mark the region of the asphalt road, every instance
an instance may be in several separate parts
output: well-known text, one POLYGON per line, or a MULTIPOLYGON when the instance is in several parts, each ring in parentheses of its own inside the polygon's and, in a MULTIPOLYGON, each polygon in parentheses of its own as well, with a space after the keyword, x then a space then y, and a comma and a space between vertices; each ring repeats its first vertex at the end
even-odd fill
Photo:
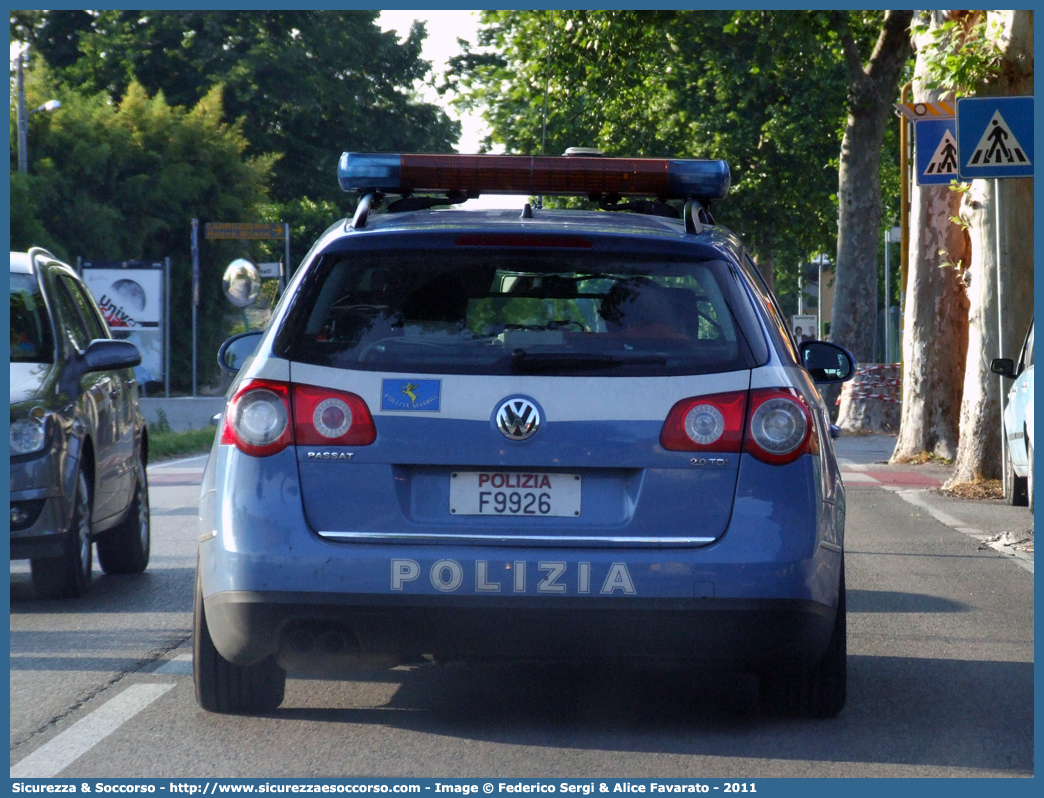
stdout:
POLYGON ((148 572, 130 578, 96 574, 92 593, 80 601, 40 601, 33 596, 25 563, 11 565, 11 776, 116 777, 492 776, 762 778, 780 776, 1033 776, 1033 573, 1030 567, 941 521, 928 509, 877 483, 853 482, 848 487, 847 570, 849 618, 849 700, 842 715, 826 722, 761 716, 753 712, 754 683, 743 675, 590 669, 428 666, 365 674, 343 682, 290 678, 283 707, 268 718, 226 717, 204 713, 194 702, 189 660, 198 485, 202 459, 152 466, 153 552, 148 572))

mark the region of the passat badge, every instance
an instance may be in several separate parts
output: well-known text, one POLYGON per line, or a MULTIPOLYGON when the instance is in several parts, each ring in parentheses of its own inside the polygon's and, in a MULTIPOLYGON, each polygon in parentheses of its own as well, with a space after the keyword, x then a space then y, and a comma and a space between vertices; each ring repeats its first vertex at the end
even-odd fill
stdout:
POLYGON ((382 388, 381 411, 417 411, 436 412, 440 411, 441 389, 441 380, 423 379, 383 379, 382 388))

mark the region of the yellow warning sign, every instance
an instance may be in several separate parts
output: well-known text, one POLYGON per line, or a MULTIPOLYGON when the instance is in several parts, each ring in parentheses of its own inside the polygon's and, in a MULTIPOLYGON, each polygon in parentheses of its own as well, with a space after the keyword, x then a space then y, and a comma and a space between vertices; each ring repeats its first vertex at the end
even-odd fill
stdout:
POLYGON ((927 119, 938 119, 953 118, 955 114, 955 101, 937 101, 935 102, 901 103, 895 103, 896 109, 911 122, 927 119))

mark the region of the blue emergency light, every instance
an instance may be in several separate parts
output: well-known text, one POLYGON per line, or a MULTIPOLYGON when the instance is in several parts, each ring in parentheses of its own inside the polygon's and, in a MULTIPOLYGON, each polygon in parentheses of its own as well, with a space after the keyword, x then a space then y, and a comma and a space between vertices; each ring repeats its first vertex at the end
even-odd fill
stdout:
POLYGON ((346 153, 342 154, 338 167, 338 181, 343 190, 363 193, 464 192, 471 194, 500 194, 618 196, 654 196, 662 200, 714 200, 726 197, 732 183, 727 161, 717 160, 544 156, 386 154, 346 153))

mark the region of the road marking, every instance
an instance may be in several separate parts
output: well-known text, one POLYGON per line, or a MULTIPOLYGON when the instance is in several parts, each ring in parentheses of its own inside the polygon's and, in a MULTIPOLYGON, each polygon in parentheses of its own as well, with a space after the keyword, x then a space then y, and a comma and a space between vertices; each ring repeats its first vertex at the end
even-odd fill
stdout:
POLYGON ((859 463, 843 458, 837 458, 838 466, 844 470, 861 471, 868 470, 868 465, 863 463, 859 463))
POLYGON ((192 675, 192 653, 180 654, 169 660, 151 673, 154 675, 192 675))
POLYGON ((1010 557, 1020 566, 1034 575, 1034 559, 1025 554, 995 543, 990 540, 997 536, 980 529, 968 526, 965 522, 946 512, 930 505, 922 496, 923 491, 917 490, 901 489, 889 486, 882 486, 885 490, 890 490, 909 503, 924 510, 941 523, 977 540, 995 550, 1010 557))
POLYGON ((10 778, 52 778, 139 712, 175 686, 174 684, 137 684, 129 687, 12 766, 10 770, 10 778))
POLYGON ((841 471, 841 476, 844 483, 864 483, 879 484, 879 480, 865 472, 847 471, 841 471))

